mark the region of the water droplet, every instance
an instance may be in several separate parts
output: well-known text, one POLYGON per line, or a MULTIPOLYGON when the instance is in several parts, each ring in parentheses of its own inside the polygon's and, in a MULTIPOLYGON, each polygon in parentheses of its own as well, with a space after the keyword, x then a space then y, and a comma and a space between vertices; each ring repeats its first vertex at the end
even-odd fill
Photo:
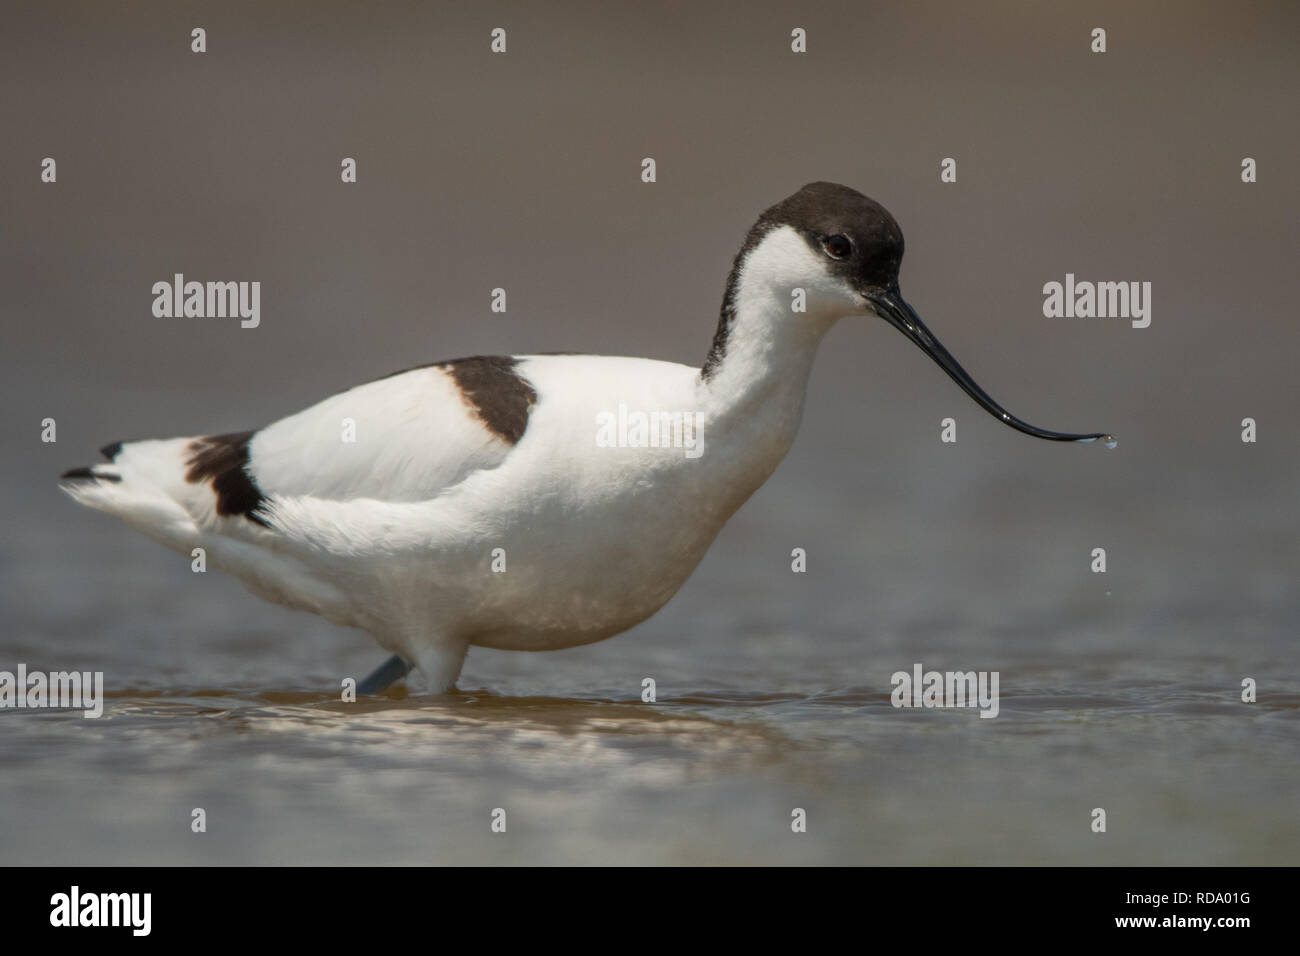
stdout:
POLYGON ((1117 441, 1112 435, 1104 435, 1102 441, 1107 449, 1113 449, 1117 447, 1117 441))

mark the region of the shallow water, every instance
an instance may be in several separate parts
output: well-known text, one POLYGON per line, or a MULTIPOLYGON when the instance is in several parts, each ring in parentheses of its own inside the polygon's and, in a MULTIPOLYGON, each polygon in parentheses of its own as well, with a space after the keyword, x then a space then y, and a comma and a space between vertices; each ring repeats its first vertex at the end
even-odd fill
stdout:
POLYGON ((1295 803, 1277 792, 1271 767, 1294 758, 1300 695, 1291 694, 1247 710, 1200 682, 1134 682, 1126 686, 1029 684, 1003 697, 1003 715, 992 722, 953 712, 903 716, 874 690, 847 687, 813 695, 746 695, 702 688, 653 706, 612 700, 460 694, 437 703, 397 698, 348 706, 310 693, 123 692, 93 726, 72 715, 6 716, 6 862, 131 863, 795 862, 888 863, 1055 862, 1294 863, 1295 803), (1111 832, 1092 836, 1085 825, 1093 804, 1107 806, 1111 832), (208 833, 188 833, 188 813, 196 805, 208 811, 208 833), (508 833, 490 834, 489 815, 497 806, 507 809, 508 833), (790 809, 808 810, 808 834, 789 832, 790 809))
POLYGON ((27 560, 6 562, 7 655, 32 667, 103 669, 109 689, 102 719, 88 721, 75 712, 0 711, 0 801, 7 830, 0 859, 8 863, 540 863, 1290 863, 1296 859, 1300 684, 1288 635, 1275 626, 1295 605, 1275 591, 1272 612, 1245 616, 1161 573, 1127 571, 1108 580, 1109 599, 1092 584, 1061 594, 1073 561, 1020 562, 1015 581, 991 586, 953 568, 977 564, 981 538, 996 548, 1026 531, 1006 522, 977 521, 945 549, 914 542, 887 549, 889 530, 846 549, 879 583, 852 582, 851 569, 797 574, 754 551, 794 539, 825 555, 837 534, 790 531, 826 507, 852 508, 831 495, 773 514, 774 481, 723 536, 698 573, 662 614, 626 635, 590 647, 543 655, 472 650, 458 694, 435 700, 400 685, 382 697, 344 704, 330 688, 384 659, 367 637, 261 603, 225 578, 191 574, 187 564, 99 516, 78 513, 78 548, 60 550, 33 532, 27 560), (916 662, 928 668, 1000 671, 1000 714, 990 721, 973 710, 894 709, 889 675, 916 662), (1238 701, 1242 675, 1260 680, 1259 703, 1238 701), (930 560, 930 585, 914 589, 912 563, 930 560), (1108 833, 1089 832, 1092 808, 1108 811, 1108 833), (208 833, 189 832, 194 807, 207 811, 208 833), (646 675, 658 682, 655 704, 638 699, 646 675), (807 833, 789 830, 795 807, 808 811, 807 833), (495 808, 506 810, 507 833, 490 832, 495 808))

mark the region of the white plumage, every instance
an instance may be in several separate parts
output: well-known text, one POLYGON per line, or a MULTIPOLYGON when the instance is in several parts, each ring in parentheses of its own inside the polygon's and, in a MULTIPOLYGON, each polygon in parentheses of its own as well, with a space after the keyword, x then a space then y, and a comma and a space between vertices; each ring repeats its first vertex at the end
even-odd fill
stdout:
POLYGON ((649 360, 587 356, 519 357, 515 372, 537 392, 526 431, 515 446, 494 434, 462 399, 450 374, 440 367, 418 369, 352 389, 267 427, 251 438, 246 471, 265 497, 259 525, 242 514, 219 516, 209 481, 187 482, 195 439, 131 443, 93 472, 122 480, 68 481, 63 486, 83 503, 110 512, 176 551, 205 547, 209 567, 231 572, 261 597, 368 630, 387 649, 416 664, 439 691, 453 685, 468 644, 519 650, 557 649, 604 639, 645 619, 668 600, 694 568, 725 520, 776 464, 772 442, 755 442, 746 456, 728 441, 697 369, 649 360), (702 412, 704 453, 692 460, 678 448, 598 447, 598 416, 623 404, 631 409, 702 412), (356 442, 341 441, 343 419, 355 421, 356 442), (504 551, 505 572, 492 571, 493 553, 504 551), (724 452, 733 460, 720 470, 724 452))

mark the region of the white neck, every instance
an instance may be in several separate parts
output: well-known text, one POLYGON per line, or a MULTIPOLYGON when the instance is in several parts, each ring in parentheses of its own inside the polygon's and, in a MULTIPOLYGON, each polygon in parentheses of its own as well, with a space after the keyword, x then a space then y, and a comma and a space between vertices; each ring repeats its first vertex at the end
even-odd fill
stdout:
POLYGON ((808 380, 820 341, 840 316, 852 311, 855 305, 840 289, 802 237, 784 225, 769 232, 737 265, 729 303, 730 324, 721 356, 701 379, 700 406, 706 413, 713 451, 728 455, 744 474, 743 485, 755 481, 746 496, 765 480, 791 446, 799 425, 808 380), (792 291, 803 288, 808 311, 792 311, 792 291))

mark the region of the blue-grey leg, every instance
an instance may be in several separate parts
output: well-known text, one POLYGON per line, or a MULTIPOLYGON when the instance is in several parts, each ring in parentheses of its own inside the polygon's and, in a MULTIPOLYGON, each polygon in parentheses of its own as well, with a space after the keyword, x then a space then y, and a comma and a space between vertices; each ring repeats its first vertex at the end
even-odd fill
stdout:
POLYGON ((395 682, 406 676, 412 668, 412 664, 408 663, 398 655, 393 655, 365 678, 357 685, 357 694, 372 695, 379 694, 395 682))

